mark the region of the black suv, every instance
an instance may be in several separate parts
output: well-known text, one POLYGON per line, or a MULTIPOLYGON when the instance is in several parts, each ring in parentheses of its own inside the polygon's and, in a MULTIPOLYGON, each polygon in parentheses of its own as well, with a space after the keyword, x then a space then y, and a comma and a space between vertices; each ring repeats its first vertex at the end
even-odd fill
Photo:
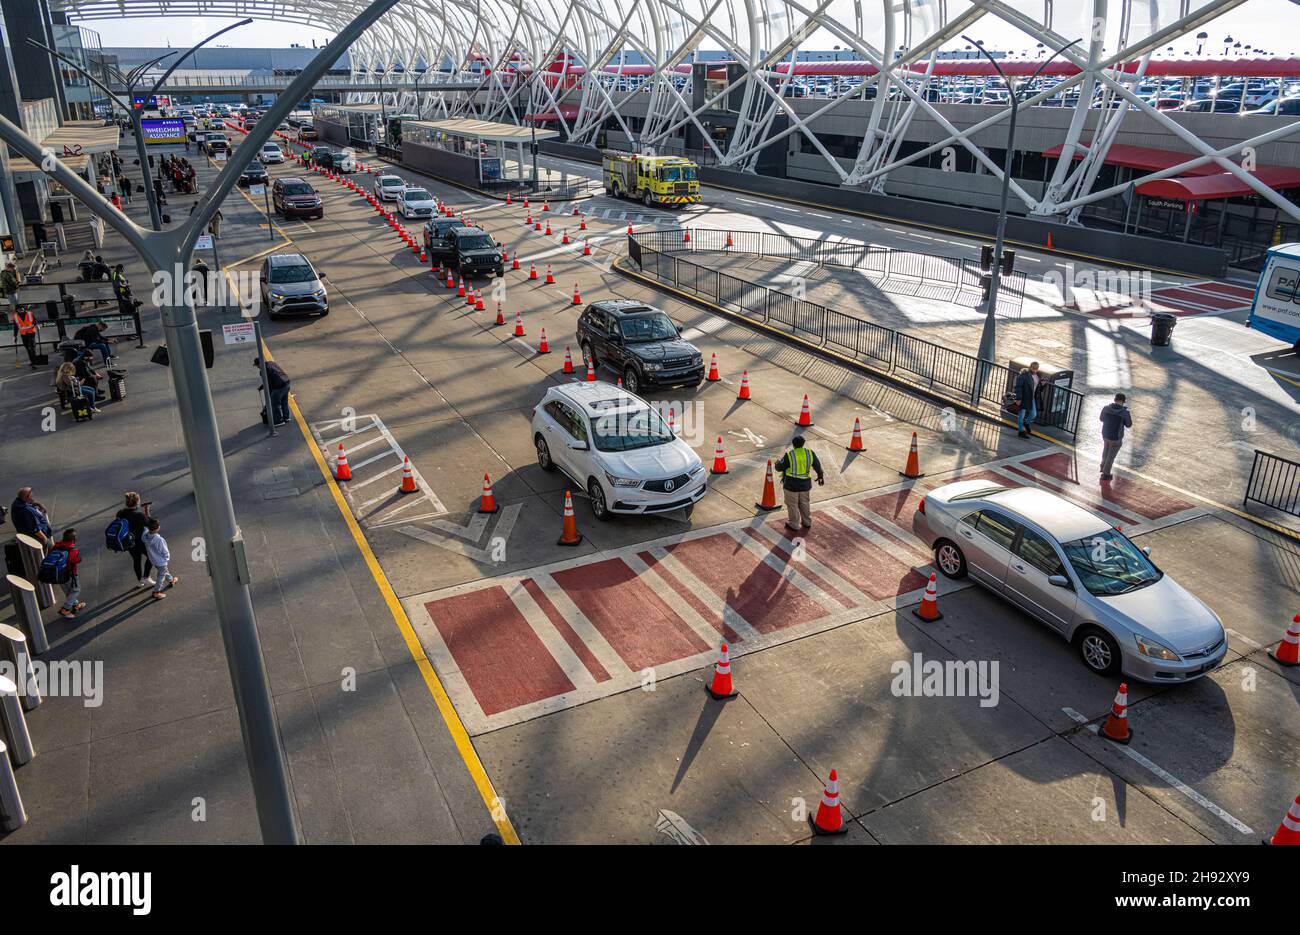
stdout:
POLYGON ((451 233, 454 229, 464 227, 463 222, 456 218, 439 217, 424 224, 423 231, 423 243, 431 262, 436 260, 440 260, 445 263, 450 263, 455 256, 454 243, 451 233))
POLYGON ((695 346, 682 339, 675 325, 663 311, 632 300, 608 300, 591 303, 577 321, 577 340, 584 356, 596 365, 607 364, 621 374, 624 385, 630 393, 639 394, 643 388, 653 386, 699 385, 704 379, 704 365, 701 353, 695 346))
POLYGON ((338 153, 330 148, 323 146, 316 146, 309 152, 309 162, 313 165, 328 169, 332 169, 338 153))
POLYGON ((457 226, 452 228, 448 235, 454 252, 452 259, 453 266, 456 271, 466 277, 494 272, 499 277, 504 276, 504 262, 501 251, 492 237, 480 228, 474 227, 457 226))
POLYGON ((282 214, 287 220, 296 217, 307 217, 322 218, 324 213, 322 201, 314 188, 302 178, 288 177, 276 179, 272 187, 272 208, 275 213, 282 214))
POLYGON ((268 180, 268 174, 262 163, 258 160, 254 160, 246 168, 240 176, 237 183, 242 187, 247 187, 254 184, 267 184, 268 180))

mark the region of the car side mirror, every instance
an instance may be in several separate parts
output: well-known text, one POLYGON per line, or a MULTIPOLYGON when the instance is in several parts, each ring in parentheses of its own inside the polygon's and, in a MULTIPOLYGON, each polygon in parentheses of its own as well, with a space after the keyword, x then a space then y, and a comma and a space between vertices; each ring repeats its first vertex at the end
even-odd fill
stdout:
POLYGON ((1065 589, 1072 589, 1071 583, 1065 575, 1055 575, 1049 576, 1048 583, 1054 586, 1065 589))
POLYGON ((323 271, 317 271, 318 278, 323 280, 328 278, 327 272, 323 271))
POLYGON ((1151 550, 1151 546, 1145 546, 1141 548, 1143 554, 1149 557, 1151 550))
POLYGON ((588 449, 587 441, 575 440, 568 443, 568 447, 573 450, 580 451, 584 451, 588 449))

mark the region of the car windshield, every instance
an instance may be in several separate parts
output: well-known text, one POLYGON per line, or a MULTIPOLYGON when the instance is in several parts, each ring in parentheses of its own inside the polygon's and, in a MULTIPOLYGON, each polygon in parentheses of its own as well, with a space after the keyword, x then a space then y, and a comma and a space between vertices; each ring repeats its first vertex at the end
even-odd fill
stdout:
POLYGON ((299 183, 295 184, 286 184, 282 190, 284 195, 307 195, 312 194, 312 189, 307 183, 299 183))
POLYGON ((610 452, 625 451, 661 445, 672 440, 673 435, 656 411, 649 408, 626 410, 592 419, 595 446, 598 450, 610 452))
POLYGON ((278 145, 273 143, 268 143, 263 145, 263 153, 280 153, 281 151, 278 145))
POLYGON ((488 235, 484 234, 478 234, 462 237, 458 239, 458 244, 461 249, 469 250, 478 249, 489 249, 494 248, 494 243, 488 235))
POLYGON ((670 340, 677 338, 676 329, 668 317, 662 313, 655 315, 641 315, 624 319, 619 324, 625 341, 629 343, 640 343, 670 340))
POLYGON ((424 201, 431 200, 431 196, 428 191, 421 189, 409 189, 403 194, 406 201, 424 201))
POLYGON ((278 284, 282 284, 308 282, 316 279, 316 274, 310 265, 304 264, 290 265, 271 267, 270 282, 278 284))
POLYGON ((1151 584, 1161 579, 1163 575, 1137 546, 1119 532, 1109 529, 1093 536, 1063 544, 1066 557, 1087 590, 1096 596, 1113 596, 1130 592, 1151 584))
POLYGON ((397 178, 383 178, 379 181, 382 187, 391 188, 403 187, 403 182, 397 178))

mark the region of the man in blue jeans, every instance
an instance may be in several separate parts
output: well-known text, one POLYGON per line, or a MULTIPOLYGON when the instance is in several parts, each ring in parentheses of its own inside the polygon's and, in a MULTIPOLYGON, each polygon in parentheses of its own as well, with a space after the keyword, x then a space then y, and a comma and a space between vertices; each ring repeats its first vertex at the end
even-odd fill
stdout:
POLYGON ((1019 404, 1018 413, 1018 436, 1024 438, 1030 437, 1029 425, 1033 423, 1037 415, 1036 396, 1038 385, 1038 376, 1039 364, 1036 360, 1027 368, 1022 368, 1015 382, 1015 394, 1019 404))
POLYGON ((108 322, 101 321, 86 325, 76 331, 73 336, 74 340, 82 341, 87 350, 99 350, 102 356, 104 364, 107 365, 111 356, 109 343, 110 339, 106 339, 103 334, 108 328, 108 322))
MULTIPOLYGON (((271 398, 272 412, 267 416, 273 418, 274 424, 279 425, 287 423, 291 417, 288 404, 291 382, 286 372, 273 360, 265 363, 271 398)), ((261 367, 262 361, 258 357, 254 362, 255 366, 261 367)), ((263 389, 259 384, 259 390, 263 389)))

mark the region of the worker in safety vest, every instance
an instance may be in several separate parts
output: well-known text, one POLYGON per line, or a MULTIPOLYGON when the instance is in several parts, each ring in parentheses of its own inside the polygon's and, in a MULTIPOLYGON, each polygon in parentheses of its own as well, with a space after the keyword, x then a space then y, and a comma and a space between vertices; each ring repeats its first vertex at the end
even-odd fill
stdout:
POLYGON ((792 440, 792 447, 774 466, 781 474, 788 517, 785 526, 791 530, 798 531, 800 527, 807 528, 812 526, 811 495, 812 478, 815 473, 818 485, 824 484, 824 473, 816 454, 805 446, 805 438, 796 435, 792 440))
POLYGON ((37 324, 33 313, 30 307, 16 306, 12 316, 12 322, 19 339, 26 349, 30 364, 32 369, 38 369, 36 344, 37 334, 37 324))

